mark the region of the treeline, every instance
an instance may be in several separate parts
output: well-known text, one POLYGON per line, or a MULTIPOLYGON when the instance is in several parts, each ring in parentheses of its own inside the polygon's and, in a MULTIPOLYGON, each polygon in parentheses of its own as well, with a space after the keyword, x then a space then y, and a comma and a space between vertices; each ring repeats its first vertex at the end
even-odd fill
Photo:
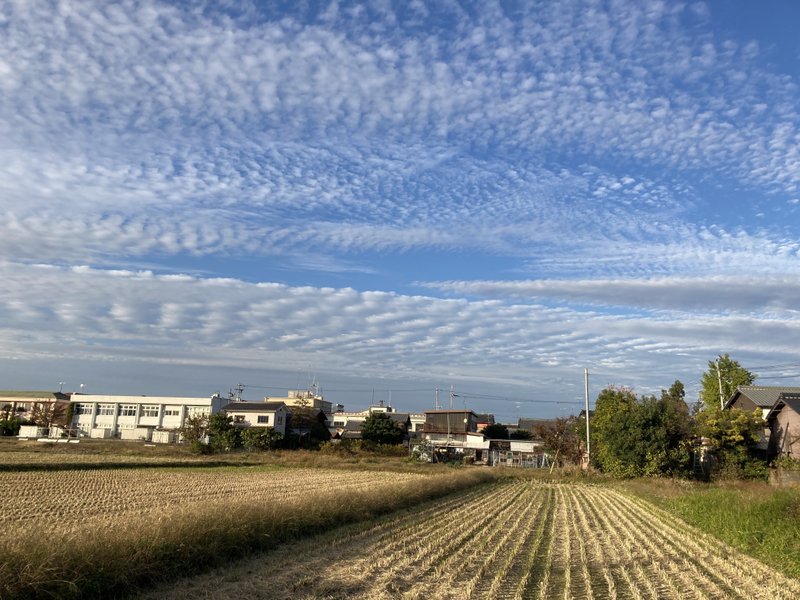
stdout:
POLYGON ((709 369, 701 379, 702 389, 699 402, 690 408, 686 403, 684 385, 678 379, 658 396, 638 396, 629 388, 612 386, 600 392, 590 421, 592 466, 611 475, 621 477, 656 476, 685 476, 693 474, 695 452, 706 452, 710 460, 704 462, 705 472, 715 478, 767 478, 766 453, 759 447, 765 425, 759 409, 751 413, 736 409, 722 410, 722 400, 728 400, 738 386, 752 384, 756 377, 726 354, 709 363, 709 369))

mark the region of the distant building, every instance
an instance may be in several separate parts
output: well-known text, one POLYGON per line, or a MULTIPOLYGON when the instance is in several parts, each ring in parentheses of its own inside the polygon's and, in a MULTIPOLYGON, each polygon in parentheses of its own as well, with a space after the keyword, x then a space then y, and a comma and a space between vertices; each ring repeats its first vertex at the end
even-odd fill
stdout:
POLYGON ((265 397, 263 402, 273 403, 277 402, 284 403, 291 411, 291 407, 305 406, 309 408, 319 409, 329 417, 331 416, 333 406, 331 402, 325 400, 323 396, 317 393, 316 390, 289 390, 286 397, 265 397))
MULTIPOLYGON (((73 406, 72 428, 78 430, 81 434, 94 438, 118 438, 132 440, 153 440, 154 432, 175 432, 183 426, 186 419, 191 416, 209 416, 219 412, 227 401, 217 394, 207 397, 120 396, 112 395, 73 394, 71 398, 73 406)), ((176 435, 156 435, 156 441, 175 441, 176 435)))
POLYGON ((465 410, 434 410, 425 412, 426 421, 424 425, 423 432, 428 433, 443 433, 447 434, 460 433, 477 433, 479 420, 477 415, 473 411, 465 410))
POLYGON ((516 428, 518 430, 526 431, 531 434, 532 439, 539 439, 539 435, 538 432, 540 428, 550 426, 556 423, 554 419, 519 418, 516 428))
POLYGON ((549 467, 551 460, 548 454, 544 452, 544 448, 542 442, 531 440, 491 440, 488 458, 488 463, 493 466, 500 466, 518 468, 540 468, 549 467))
POLYGON ((339 411, 333 414, 330 423, 331 434, 333 438, 348 439, 360 439, 361 426, 372 413, 384 413, 404 431, 413 437, 417 432, 421 432, 426 418, 423 414, 405 413, 398 412, 395 408, 382 401, 375 405, 370 405, 365 411, 351 412, 339 411))
POLYGON ((285 435, 289 412, 284 402, 232 402, 225 405, 221 410, 233 419, 233 424, 240 427, 259 427, 263 428, 270 427, 277 432, 285 435))
POLYGON ((800 393, 800 387, 764 386, 739 386, 724 405, 725 410, 736 408, 749 412, 754 412, 757 408, 767 423, 757 447, 767 458, 772 448, 778 448, 777 444, 784 444, 785 440, 772 440, 775 431, 770 425, 770 415, 772 415, 772 425, 780 426, 779 422, 789 418, 792 409, 790 405, 788 409, 778 420, 778 415, 786 404, 782 404, 778 411, 772 412, 783 397, 792 397, 800 393))

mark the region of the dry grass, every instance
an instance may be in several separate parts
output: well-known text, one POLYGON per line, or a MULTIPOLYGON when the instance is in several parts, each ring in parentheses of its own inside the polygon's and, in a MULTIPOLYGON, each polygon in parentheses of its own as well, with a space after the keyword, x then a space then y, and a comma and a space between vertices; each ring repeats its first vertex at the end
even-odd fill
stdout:
MULTIPOLYGON (((31 520, 24 530, 9 531, 0 544, 0 598, 52 597, 61 598, 106 598, 182 574, 193 573, 253 551, 272 548, 285 541, 332 527, 373 517, 491 479, 493 475, 486 471, 454 471, 423 477, 391 473, 366 473, 373 483, 342 489, 327 478, 331 473, 308 469, 306 484, 296 484, 301 493, 278 496, 264 489, 260 494, 233 495, 225 493, 203 503, 174 501, 171 508, 126 512, 117 520, 92 519, 62 520, 60 516, 53 516, 53 522, 31 520)), ((215 477, 207 478, 202 471, 196 481, 188 481, 189 490, 183 489, 184 497, 191 497, 191 491, 214 485, 215 477)), ((244 488, 251 479, 247 471, 239 469, 238 473, 244 488)), ((280 475, 292 473, 287 469, 281 469, 280 475)), ((51 475, 35 473, 45 479, 51 475)), ((153 472, 148 471, 143 477, 148 478, 153 472)))
POLYGON ((353 471, 322 469, 279 469, 268 467, 225 467, 212 469, 116 469, 59 471, 51 473, 33 472, 0 472, 0 489, 4 489, 4 509, 0 514, 0 522, 6 535, 12 535, 32 525, 42 528, 48 527, 58 531, 75 522, 83 527, 120 526, 132 515, 145 514, 154 519, 164 512, 170 514, 176 505, 185 510, 224 501, 233 505, 264 501, 291 502, 302 496, 314 494, 321 490, 334 490, 343 494, 411 481, 425 476, 419 474, 372 471, 353 471))

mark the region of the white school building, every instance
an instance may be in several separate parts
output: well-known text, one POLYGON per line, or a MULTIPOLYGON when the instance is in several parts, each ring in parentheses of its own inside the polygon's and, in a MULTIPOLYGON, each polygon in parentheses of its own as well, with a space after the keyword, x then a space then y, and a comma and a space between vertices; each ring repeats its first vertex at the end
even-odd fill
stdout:
POLYGON ((183 426, 186 417, 202 415, 209 416, 220 411, 228 401, 217 394, 207 397, 118 396, 108 395, 74 394, 70 400, 74 406, 71 427, 84 435, 94 438, 115 438, 165 442, 177 440, 176 431, 183 426))

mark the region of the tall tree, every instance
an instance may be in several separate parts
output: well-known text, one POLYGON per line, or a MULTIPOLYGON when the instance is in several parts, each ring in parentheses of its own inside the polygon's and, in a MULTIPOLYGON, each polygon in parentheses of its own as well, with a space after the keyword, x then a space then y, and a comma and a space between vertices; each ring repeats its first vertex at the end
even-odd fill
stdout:
POLYGON ((716 360, 708 361, 708 370, 701 376, 701 385, 700 398, 705 409, 720 407, 731 398, 737 387, 751 385, 755 382, 756 376, 744 367, 737 361, 730 358, 729 354, 725 353, 724 355, 719 355, 716 360))
POLYGON ((609 386, 600 393, 596 401, 594 414, 591 420, 591 433, 592 463, 602 471, 618 476, 634 476, 638 474, 634 458, 637 451, 635 447, 636 441, 631 435, 631 429, 636 426, 631 417, 637 406, 636 396, 630 388, 609 386))

